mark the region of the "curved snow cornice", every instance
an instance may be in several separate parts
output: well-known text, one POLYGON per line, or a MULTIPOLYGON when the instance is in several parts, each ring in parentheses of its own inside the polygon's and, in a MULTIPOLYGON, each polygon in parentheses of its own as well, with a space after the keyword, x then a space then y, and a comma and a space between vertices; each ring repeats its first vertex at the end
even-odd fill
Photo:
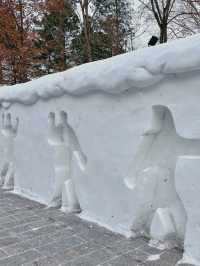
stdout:
POLYGON ((183 39, 176 40, 171 42, 153 47, 141 49, 136 51, 107 59, 78 66, 63 72, 49 75, 40 78, 23 84, 19 84, 12 86, 3 86, 0 90, 0 102, 19 102, 25 104, 33 104, 40 99, 47 99, 64 95, 65 94, 78 95, 82 95, 89 92, 102 91, 115 94, 120 93, 129 89, 144 89, 161 81, 170 74, 189 72, 197 70, 200 70, 200 34, 199 34, 183 39))

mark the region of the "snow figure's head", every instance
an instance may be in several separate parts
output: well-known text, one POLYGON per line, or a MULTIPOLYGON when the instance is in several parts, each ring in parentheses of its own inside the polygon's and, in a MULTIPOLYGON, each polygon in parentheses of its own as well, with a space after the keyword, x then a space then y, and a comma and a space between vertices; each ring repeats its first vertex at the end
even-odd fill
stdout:
POLYGON ((61 123, 64 124, 68 124, 68 116, 66 112, 65 111, 61 111, 60 114, 61 123))
POLYGON ((48 118, 48 122, 50 126, 55 126, 55 113, 51 112, 50 111, 48 118))

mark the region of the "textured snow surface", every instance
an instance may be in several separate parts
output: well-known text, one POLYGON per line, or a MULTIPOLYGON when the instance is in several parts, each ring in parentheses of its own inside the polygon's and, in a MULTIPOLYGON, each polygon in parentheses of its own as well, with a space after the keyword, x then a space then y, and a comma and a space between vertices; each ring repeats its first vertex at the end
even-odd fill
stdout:
POLYGON ((21 85, 9 86, 3 86, 0 91, 0 101, 3 102, 16 102, 15 101, 26 104, 32 104, 36 102, 40 99, 46 99, 57 96, 62 96, 63 94, 80 95, 87 93, 85 92, 104 91, 110 93, 120 93, 127 90, 132 90, 146 88, 161 81, 169 75, 179 73, 189 72, 200 69, 200 57, 196 55, 200 54, 200 35, 196 35, 191 37, 148 48, 141 49, 133 52, 118 56, 112 58, 78 66, 64 72, 48 75, 43 77, 21 85))

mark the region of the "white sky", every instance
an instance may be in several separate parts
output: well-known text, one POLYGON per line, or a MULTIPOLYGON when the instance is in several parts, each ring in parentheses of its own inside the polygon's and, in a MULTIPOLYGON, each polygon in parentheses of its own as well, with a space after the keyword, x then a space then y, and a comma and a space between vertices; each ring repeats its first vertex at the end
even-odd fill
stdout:
MULTIPOLYGON (((140 28, 138 32, 136 32, 136 37, 134 41, 134 46, 136 49, 139 48, 146 47, 152 35, 160 36, 159 35, 158 29, 155 22, 155 26, 152 22, 147 24, 145 21, 142 21, 142 17, 140 21, 138 18, 138 22, 142 25, 140 25, 140 28)), ((137 0, 129 0, 131 4, 135 7, 135 10, 137 10, 137 9, 140 4, 141 3, 137 0)))

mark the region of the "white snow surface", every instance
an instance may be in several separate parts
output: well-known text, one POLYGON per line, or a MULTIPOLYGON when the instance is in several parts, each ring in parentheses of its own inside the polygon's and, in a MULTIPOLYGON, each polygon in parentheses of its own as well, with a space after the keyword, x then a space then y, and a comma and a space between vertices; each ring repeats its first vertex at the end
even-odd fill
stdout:
POLYGON ((200 57, 197 55, 200 54, 200 34, 191 37, 174 41, 153 47, 141 49, 136 51, 111 58, 78 66, 61 73, 51 74, 27 83, 11 86, 3 86, 0 91, 0 102, 17 102, 25 104, 33 104, 40 99, 47 99, 64 95, 64 94, 81 95, 89 92, 102 91, 114 94, 121 93, 127 90, 133 90, 145 88, 148 89, 149 86, 154 85, 161 81, 170 75, 198 70, 200 69, 200 57))

